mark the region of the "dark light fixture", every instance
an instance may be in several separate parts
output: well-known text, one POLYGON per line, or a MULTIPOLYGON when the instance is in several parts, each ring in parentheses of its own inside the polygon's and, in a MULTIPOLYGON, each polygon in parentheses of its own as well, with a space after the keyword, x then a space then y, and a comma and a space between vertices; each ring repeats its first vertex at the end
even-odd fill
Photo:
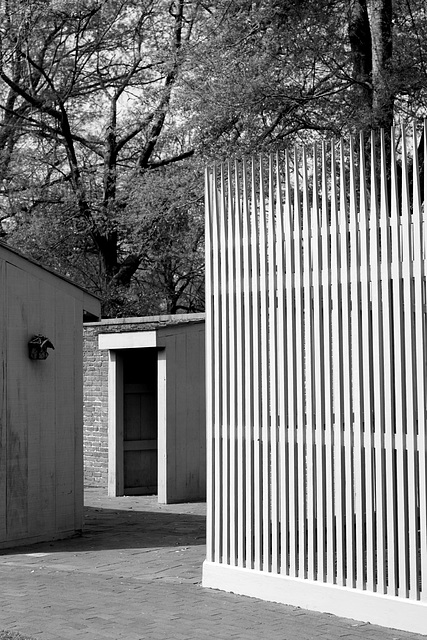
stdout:
POLYGON ((47 349, 54 349, 52 342, 46 337, 40 334, 39 334, 32 337, 28 344, 29 351, 29 355, 30 359, 39 360, 45 360, 49 354, 47 349))

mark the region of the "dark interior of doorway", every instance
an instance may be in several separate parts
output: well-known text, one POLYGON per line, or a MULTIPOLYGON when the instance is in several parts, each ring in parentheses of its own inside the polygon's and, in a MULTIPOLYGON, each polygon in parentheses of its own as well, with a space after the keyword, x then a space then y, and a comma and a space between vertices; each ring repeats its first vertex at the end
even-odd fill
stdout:
POLYGON ((124 495, 147 495, 158 494, 157 433, 157 350, 153 348, 134 349, 123 350, 123 388, 124 396, 123 400, 124 414, 123 447, 124 495))

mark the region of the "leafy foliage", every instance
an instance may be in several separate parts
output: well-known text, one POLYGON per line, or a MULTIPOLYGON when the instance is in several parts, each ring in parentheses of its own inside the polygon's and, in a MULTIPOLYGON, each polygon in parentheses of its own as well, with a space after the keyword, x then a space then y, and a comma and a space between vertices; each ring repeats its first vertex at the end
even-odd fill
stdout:
POLYGON ((140 269, 143 258, 139 240, 122 237, 129 206, 129 185, 157 166, 166 166, 191 155, 193 150, 168 118, 173 90, 185 61, 185 51, 195 18, 194 8, 179 0, 172 3, 161 0, 126 1, 90 0, 75 2, 33 0, 3 4, 1 87, 4 107, 2 158, 2 219, 9 241, 23 246, 34 256, 82 281, 105 299, 109 314, 120 312, 111 302, 111 290, 129 287, 133 275, 140 269))
POLYGON ((203 54, 198 57, 198 71, 187 85, 193 100, 189 107, 207 153, 219 156, 239 151, 246 152, 288 144, 294 141, 307 142, 326 136, 341 136, 368 127, 377 126, 381 114, 375 114, 373 102, 383 84, 389 96, 396 120, 425 112, 427 54, 425 32, 427 21, 425 3, 420 0, 394 2, 388 25, 383 13, 391 6, 391 0, 373 3, 368 0, 319 0, 293 3, 264 0, 253 2, 242 0, 232 3, 232 10, 227 10, 229 3, 225 1, 217 3, 217 29, 214 43, 207 41, 203 54), (378 62, 378 55, 372 57, 372 51, 384 46, 388 26, 392 32, 393 44, 392 63, 385 58, 378 62), (380 12, 382 32, 377 34, 374 29, 374 16, 380 12), (364 58, 364 77, 360 72, 360 57, 364 58), (367 24, 361 25, 360 14, 366 15, 367 24))
POLYGON ((0 232, 8 241, 102 296, 105 316, 202 310, 203 306, 203 186, 201 167, 207 159, 247 153, 356 132, 360 128, 383 126, 427 113, 427 10, 424 0, 255 0, 11 0, 0 5, 0 232))

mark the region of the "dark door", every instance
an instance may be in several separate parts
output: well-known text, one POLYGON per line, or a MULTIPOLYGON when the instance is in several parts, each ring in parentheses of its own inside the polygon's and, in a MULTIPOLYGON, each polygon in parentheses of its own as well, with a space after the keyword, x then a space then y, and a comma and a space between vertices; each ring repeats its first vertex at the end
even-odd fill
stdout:
POLYGON ((152 348, 139 349, 125 350, 123 357, 124 407, 124 440, 123 445, 124 467, 124 495, 148 495, 157 493, 157 350, 152 348))

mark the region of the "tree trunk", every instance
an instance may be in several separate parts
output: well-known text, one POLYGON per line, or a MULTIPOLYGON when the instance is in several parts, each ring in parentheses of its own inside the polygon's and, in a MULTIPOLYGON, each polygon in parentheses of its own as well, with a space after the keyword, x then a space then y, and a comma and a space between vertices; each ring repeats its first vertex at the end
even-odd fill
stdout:
POLYGON ((360 126, 367 125, 371 128, 384 128, 388 134, 393 123, 394 103, 394 97, 392 83, 392 57, 393 53, 392 32, 392 0, 348 0, 348 33, 352 56, 353 66, 353 78, 357 86, 356 90, 361 101, 362 116, 360 126))
POLYGON ((394 97, 392 83, 392 57, 393 53, 392 32, 392 0, 370 0, 368 6, 372 43, 372 127, 377 128, 383 128, 388 132, 393 125, 394 97))
POLYGON ((348 33, 352 55, 353 67, 353 78, 356 83, 356 92, 361 102, 362 109, 366 114, 361 123, 363 127, 365 118, 371 119, 372 107, 372 86, 371 82, 372 66, 372 43, 368 12, 366 0, 349 0, 348 23, 348 33))

